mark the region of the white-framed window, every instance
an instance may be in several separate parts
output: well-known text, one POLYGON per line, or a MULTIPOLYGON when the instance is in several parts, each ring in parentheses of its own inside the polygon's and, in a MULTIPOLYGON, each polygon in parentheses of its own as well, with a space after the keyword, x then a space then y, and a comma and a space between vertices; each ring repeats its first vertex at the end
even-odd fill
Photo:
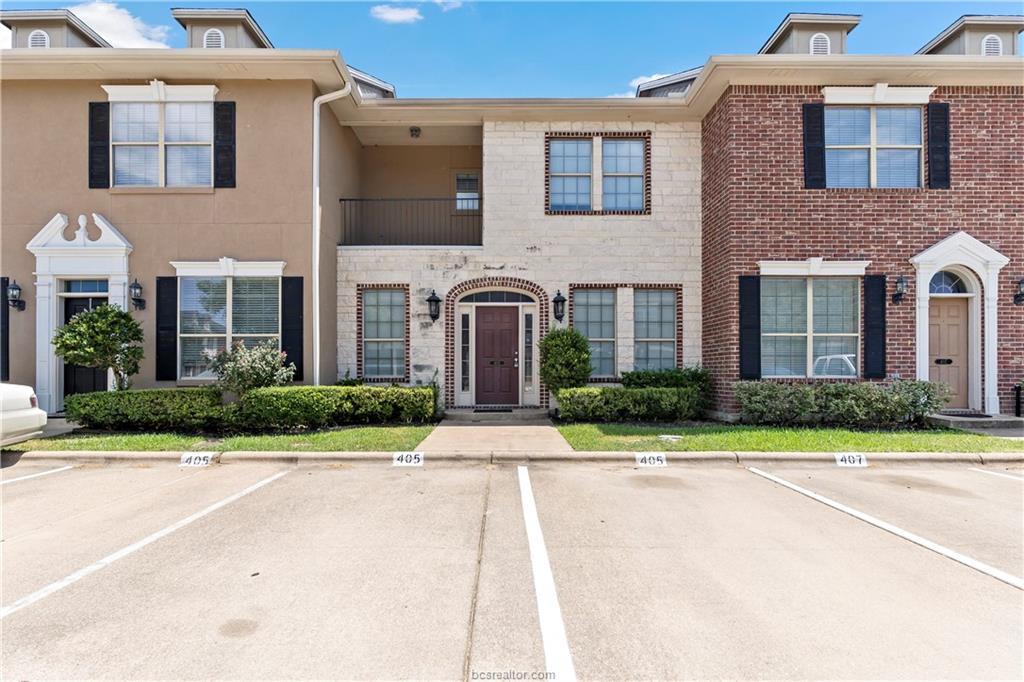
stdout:
POLYGON ((480 173, 476 171, 455 172, 455 207, 457 211, 480 211, 480 173))
POLYGON ((602 142, 602 210, 626 210, 639 211, 644 208, 645 140, 638 138, 604 138, 602 142))
POLYGON ((50 48, 50 36, 45 30, 37 29, 30 32, 27 43, 29 48, 50 48))
POLYGON ((217 354, 239 342, 248 347, 269 341, 280 344, 280 277, 183 276, 178 278, 178 338, 180 379, 214 379, 209 365, 217 354))
POLYGON ((595 289, 574 290, 572 294, 573 316, 572 326, 587 337, 591 355, 592 376, 606 378, 615 377, 615 289, 595 289))
POLYGON ((405 376, 406 334, 406 291, 402 289, 366 289, 362 291, 363 327, 363 376, 378 378, 399 378, 405 376))
POLYGON ((556 138, 549 141, 549 208, 553 211, 578 211, 591 209, 591 183, 593 138, 576 138, 560 139, 556 138))
POLYGON ((809 43, 809 53, 813 55, 827 55, 831 53, 831 47, 830 38, 824 33, 819 32, 812 36, 809 43))
POLYGON ((860 321, 860 279, 849 277, 761 277, 761 368, 763 377, 856 377, 859 373, 860 321))
POLYGON ((876 107, 854 106, 826 106, 825 112, 826 186, 832 188, 920 188, 922 181, 922 108, 918 106, 884 106, 876 107))
POLYGON ((985 56, 1001 56, 1003 53, 1003 47, 1002 40, 998 35, 990 34, 984 37, 981 43, 981 54, 985 56))
POLYGON ((211 28, 206 30, 203 36, 203 48, 225 48, 225 41, 223 32, 217 28, 211 28))
POLYGON ((212 187, 213 173, 213 102, 111 102, 112 186, 212 187))
POLYGON ((676 291, 672 289, 635 289, 634 297, 634 370, 656 370, 676 368, 676 291))

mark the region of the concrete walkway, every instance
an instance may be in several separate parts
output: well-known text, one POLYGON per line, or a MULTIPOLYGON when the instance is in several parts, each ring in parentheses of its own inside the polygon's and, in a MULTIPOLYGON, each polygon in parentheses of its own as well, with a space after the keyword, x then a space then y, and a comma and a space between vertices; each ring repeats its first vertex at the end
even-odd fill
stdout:
POLYGON ((507 421, 483 422, 472 422, 454 421, 446 419, 417 447, 417 451, 441 453, 476 452, 542 452, 553 453, 572 452, 572 448, 548 420, 511 423, 507 421))

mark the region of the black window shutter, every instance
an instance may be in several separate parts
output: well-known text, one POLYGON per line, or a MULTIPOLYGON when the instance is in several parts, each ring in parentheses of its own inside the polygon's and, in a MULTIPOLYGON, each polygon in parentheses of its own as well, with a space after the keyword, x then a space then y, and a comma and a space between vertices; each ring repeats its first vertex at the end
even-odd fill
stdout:
POLYGON ((824 105, 820 103, 804 103, 803 108, 803 139, 804 173, 805 189, 822 189, 826 187, 824 129, 824 105))
POLYGON ((110 149, 109 145, 110 131, 110 106, 108 102, 89 102, 88 144, 88 188, 110 188, 110 149))
POLYGON ((884 379, 886 375, 886 277, 882 275, 869 275, 864 277, 864 353, 863 374, 864 378, 875 379, 884 379))
POLYGON ((950 153, 949 130, 949 104, 942 102, 935 102, 927 104, 928 185, 932 189, 950 189, 950 153))
POLYGON ((156 381, 175 381, 177 377, 177 277, 156 277, 156 381))
POLYGON ((303 378, 303 277, 282 277, 281 284, 281 348, 286 354, 286 362, 294 363, 296 368, 294 379, 300 382, 303 378))
POLYGON ((223 188, 234 188, 236 184, 236 115, 235 102, 225 102, 214 102, 214 187, 223 188))
POLYGON ((739 300, 740 332, 739 347, 740 357, 739 362, 741 379, 761 379, 761 352, 760 343, 761 339, 760 318, 760 276, 739 276, 739 300))
POLYGON ((9 315, 10 310, 7 297, 7 287, 10 280, 6 277, 0 277, 0 304, 2 304, 2 309, 0 309, 0 381, 9 381, 9 368, 10 364, 9 360, 9 324, 10 320, 9 315))

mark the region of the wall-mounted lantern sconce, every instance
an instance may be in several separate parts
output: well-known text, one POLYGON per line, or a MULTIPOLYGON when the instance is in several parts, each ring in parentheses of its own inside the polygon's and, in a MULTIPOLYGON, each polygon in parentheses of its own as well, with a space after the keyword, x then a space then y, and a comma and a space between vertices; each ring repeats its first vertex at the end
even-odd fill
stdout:
POLYGON ((906 278, 902 276, 898 276, 895 281, 895 288, 891 298, 893 303, 897 304, 901 302, 905 295, 907 290, 907 282, 906 278))
POLYGON ((409 129, 410 137, 417 140, 421 135, 421 128, 417 126, 411 126, 409 129))
POLYGON ((143 289, 142 285, 136 279, 128 286, 131 302, 135 310, 144 310, 146 303, 142 297, 143 289))
POLYGON ((430 317, 432 321, 436 321, 440 315, 440 309, 441 299, 437 296, 436 291, 432 290, 431 294, 426 300, 428 304, 430 317))
POLYGON ((25 301, 21 300, 22 289, 14 279, 8 286, 6 291, 6 295, 9 306, 20 311, 24 311, 26 306, 25 301))
POLYGON ((1024 305, 1024 277, 1017 282, 1017 286, 1018 290, 1014 295, 1013 301, 1016 306, 1024 305))
POLYGON ((563 320, 565 312, 565 307, 566 299, 559 289, 552 300, 553 306, 553 313, 556 320, 561 321, 563 320))

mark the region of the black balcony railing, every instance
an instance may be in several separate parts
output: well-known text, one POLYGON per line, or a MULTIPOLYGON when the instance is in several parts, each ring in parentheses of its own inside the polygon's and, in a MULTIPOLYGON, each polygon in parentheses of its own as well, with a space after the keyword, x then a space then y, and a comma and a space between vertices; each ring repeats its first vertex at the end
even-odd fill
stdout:
POLYGON ((426 198, 422 199, 341 199, 341 244, 346 246, 367 245, 465 246, 482 244, 482 199, 426 198))

